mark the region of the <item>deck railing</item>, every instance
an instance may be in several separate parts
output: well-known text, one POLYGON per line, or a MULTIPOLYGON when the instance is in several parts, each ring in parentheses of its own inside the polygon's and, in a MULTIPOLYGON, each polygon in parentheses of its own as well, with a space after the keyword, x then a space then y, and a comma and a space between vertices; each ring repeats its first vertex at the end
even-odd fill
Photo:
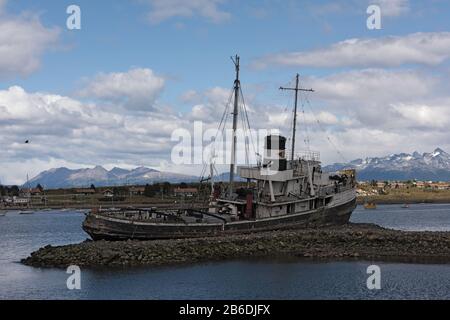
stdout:
MULTIPOLYGON (((311 161, 320 161, 320 152, 315 151, 303 150, 299 150, 301 151, 296 151, 294 155, 294 159, 299 159, 311 161)), ((287 151, 286 153, 286 157, 289 161, 291 158, 291 154, 293 154, 289 151, 287 151)))

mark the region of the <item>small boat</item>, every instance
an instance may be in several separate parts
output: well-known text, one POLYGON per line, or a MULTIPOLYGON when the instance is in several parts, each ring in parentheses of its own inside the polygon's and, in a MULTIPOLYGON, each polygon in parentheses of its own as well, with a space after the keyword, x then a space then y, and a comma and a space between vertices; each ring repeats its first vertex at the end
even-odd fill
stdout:
POLYGON ((367 210, 372 210, 377 208, 376 204, 373 202, 367 202, 364 204, 364 208, 367 210))
POLYGON ((28 215, 33 214, 36 212, 32 210, 22 210, 24 211, 19 211, 19 214, 24 215, 28 215))
POLYGON ((406 209, 410 207, 409 204, 404 204, 400 207, 406 209))

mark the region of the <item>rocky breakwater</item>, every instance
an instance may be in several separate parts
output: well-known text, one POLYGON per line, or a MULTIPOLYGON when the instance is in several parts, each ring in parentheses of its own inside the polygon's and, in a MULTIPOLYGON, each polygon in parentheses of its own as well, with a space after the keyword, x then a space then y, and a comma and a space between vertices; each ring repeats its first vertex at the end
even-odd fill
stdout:
POLYGON ((295 230, 274 231, 251 234, 195 239, 148 241, 125 241, 119 242, 95 241, 86 241, 82 243, 55 247, 47 246, 38 250, 21 262, 27 265, 37 267, 50 267, 65 268, 70 265, 89 267, 120 266, 156 266, 236 259, 289 256, 317 259, 363 259, 385 261, 428 262, 450 263, 450 232, 407 232, 384 229, 375 225, 350 224, 342 226, 295 230))

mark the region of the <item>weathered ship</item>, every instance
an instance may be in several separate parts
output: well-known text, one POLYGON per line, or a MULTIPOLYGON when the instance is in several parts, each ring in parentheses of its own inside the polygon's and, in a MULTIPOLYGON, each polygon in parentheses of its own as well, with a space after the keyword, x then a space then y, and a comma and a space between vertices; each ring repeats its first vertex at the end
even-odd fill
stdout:
POLYGON ((236 168, 240 177, 248 181, 245 187, 235 188, 234 176, 236 157, 236 136, 238 113, 238 103, 241 92, 239 76, 239 56, 234 59, 236 70, 236 78, 234 82, 234 98, 232 156, 230 167, 230 179, 227 187, 223 189, 213 183, 213 170, 211 170, 211 198, 207 208, 151 208, 105 209, 94 209, 89 212, 83 224, 83 229, 95 240, 117 240, 138 239, 142 240, 187 238, 215 236, 229 234, 244 233, 333 224, 344 224, 348 222, 352 213, 356 206, 355 177, 354 169, 333 173, 322 172, 319 154, 315 152, 295 152, 295 141, 298 91, 313 91, 299 88, 299 79, 298 74, 295 88, 281 88, 295 91, 295 103, 291 151, 287 152, 287 139, 279 134, 266 136, 263 159, 255 166, 243 166, 236 168))

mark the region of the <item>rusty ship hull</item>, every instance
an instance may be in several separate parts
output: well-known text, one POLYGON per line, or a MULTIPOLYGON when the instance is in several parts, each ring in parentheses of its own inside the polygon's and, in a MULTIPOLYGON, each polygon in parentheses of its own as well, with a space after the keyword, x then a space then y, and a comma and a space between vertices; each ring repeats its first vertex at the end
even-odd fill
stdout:
POLYGON ((83 224, 84 231, 88 233, 93 240, 102 240, 115 241, 132 239, 141 240, 176 239, 218 236, 229 234, 239 234, 286 229, 302 228, 312 225, 316 226, 332 224, 344 224, 348 222, 352 213, 356 206, 356 198, 350 201, 336 206, 328 207, 324 207, 301 213, 277 217, 258 220, 246 220, 223 223, 157 223, 149 222, 133 219, 121 219, 99 213, 98 214, 92 213, 88 215, 83 224))

